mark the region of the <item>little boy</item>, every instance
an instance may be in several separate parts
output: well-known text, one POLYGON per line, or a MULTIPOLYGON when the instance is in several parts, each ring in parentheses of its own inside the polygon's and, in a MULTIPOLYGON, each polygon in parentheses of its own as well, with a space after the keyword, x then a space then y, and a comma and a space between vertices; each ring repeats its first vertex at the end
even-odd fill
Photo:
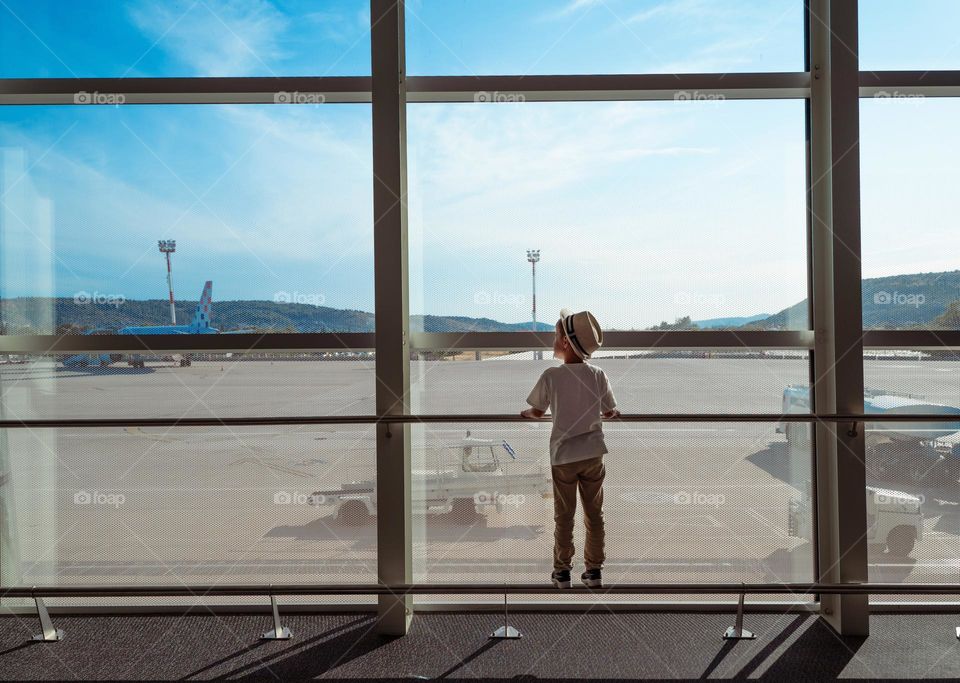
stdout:
POLYGON ((596 318, 588 311, 572 314, 564 308, 556 327, 553 356, 563 361, 563 365, 551 367, 544 371, 527 399, 531 408, 522 411, 520 416, 540 419, 550 408, 553 422, 550 443, 555 515, 555 539, 552 582, 557 588, 570 588, 572 561, 574 555, 573 530, 578 488, 583 506, 586 531, 584 558, 586 570, 581 577, 585 586, 602 587, 602 567, 604 560, 603 482, 605 474, 603 455, 608 452, 604 440, 601 418, 619 417, 615 399, 603 370, 586 362, 602 343, 602 332, 596 318))

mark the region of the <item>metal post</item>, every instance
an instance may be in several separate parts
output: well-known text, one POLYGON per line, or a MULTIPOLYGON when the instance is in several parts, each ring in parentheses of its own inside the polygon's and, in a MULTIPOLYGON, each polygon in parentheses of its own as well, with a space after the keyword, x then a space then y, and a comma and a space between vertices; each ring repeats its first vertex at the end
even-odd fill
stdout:
MULTIPOLYGON (((409 412, 410 388, 406 155, 406 94, 404 40, 404 4, 396 0, 371 0, 372 123, 375 291, 376 331, 375 335, 376 411, 377 416, 402 415, 409 412)), ((377 549, 378 581, 387 587, 412 583, 412 550, 410 426, 405 423, 390 427, 384 424, 377 425, 376 452, 377 549)), ((412 599, 408 594, 378 596, 378 632, 387 635, 405 635, 412 618, 412 599)))
POLYGON ((278 608, 278 604, 275 595, 270 595, 272 610, 273 624, 273 628, 263 633, 261 639, 270 640, 286 640, 292 638, 292 633, 288 627, 282 626, 280 619, 278 608))
POLYGON ((504 625, 496 629, 489 637, 492 639, 518 639, 522 637, 522 634, 514 627, 509 625, 508 620, 507 593, 505 589, 504 594, 504 625))
POLYGON ((745 592, 739 594, 738 606, 735 621, 735 625, 728 628, 722 637, 727 640, 755 639, 756 635, 751 631, 743 629, 743 620, 745 592))
POLYGON ((41 633, 33 636, 33 641, 52 642, 60 641, 64 639, 65 635, 63 631, 55 628, 52 623, 49 614, 41 597, 34 596, 34 599, 39 620, 41 625, 41 633))
MULTIPOLYGON (((863 380, 859 163, 859 85, 857 0, 809 0, 810 69, 812 74, 810 110, 810 186, 812 289, 815 337, 813 386, 816 413, 863 413, 863 380)), ((818 581, 826 583, 861 583, 867 581, 867 564, 864 445, 863 430, 851 431, 844 425, 820 421, 815 433, 818 581)), ((866 636, 869 629, 868 595, 824 595, 821 601, 821 615, 842 635, 866 636)))

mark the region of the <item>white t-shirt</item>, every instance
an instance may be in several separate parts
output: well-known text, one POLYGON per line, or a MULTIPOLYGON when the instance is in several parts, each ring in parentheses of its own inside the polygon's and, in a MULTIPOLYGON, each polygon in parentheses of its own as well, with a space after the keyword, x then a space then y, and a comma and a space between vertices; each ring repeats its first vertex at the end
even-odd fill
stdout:
POLYGON ((604 442, 601 414, 616 408, 616 401, 603 370, 587 362, 577 363, 567 363, 549 368, 544 371, 526 401, 533 407, 542 411, 551 410, 553 423, 550 441, 551 465, 557 465, 580 461, 599 456, 608 452, 604 442))

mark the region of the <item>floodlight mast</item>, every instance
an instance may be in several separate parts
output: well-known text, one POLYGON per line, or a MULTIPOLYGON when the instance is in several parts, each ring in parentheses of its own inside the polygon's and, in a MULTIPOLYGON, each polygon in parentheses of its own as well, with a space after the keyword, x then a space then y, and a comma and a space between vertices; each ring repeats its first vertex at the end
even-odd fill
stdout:
POLYGON ((171 320, 172 325, 176 325, 176 316, 174 300, 174 295, 172 281, 171 258, 171 254, 175 252, 176 248, 176 244, 175 240, 159 240, 158 245, 160 252, 164 254, 166 258, 168 288, 169 292, 169 301, 171 320))
MULTIPOLYGON (((527 260, 531 263, 532 271, 532 330, 537 331, 536 296, 536 265, 540 258, 540 249, 527 249, 527 260)), ((542 353, 534 352, 534 358, 538 359, 542 357, 542 353)))

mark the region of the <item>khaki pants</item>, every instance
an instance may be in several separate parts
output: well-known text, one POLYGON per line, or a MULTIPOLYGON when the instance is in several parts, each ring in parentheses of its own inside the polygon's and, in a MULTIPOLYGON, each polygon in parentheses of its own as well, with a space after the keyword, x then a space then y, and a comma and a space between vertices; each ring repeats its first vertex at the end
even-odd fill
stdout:
POLYGON ((587 569, 601 568, 605 559, 604 550, 603 487, 605 471, 602 456, 572 463, 552 466, 555 518, 554 569, 572 569, 572 561, 575 551, 573 540, 574 518, 576 509, 578 488, 583 506, 586 531, 584 558, 587 569))

